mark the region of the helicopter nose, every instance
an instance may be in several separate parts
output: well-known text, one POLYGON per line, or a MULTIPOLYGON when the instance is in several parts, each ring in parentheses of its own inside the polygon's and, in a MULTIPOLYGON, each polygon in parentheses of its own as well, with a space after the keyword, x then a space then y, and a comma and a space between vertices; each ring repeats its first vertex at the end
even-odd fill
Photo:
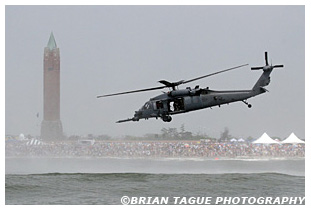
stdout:
POLYGON ((138 117, 142 116, 142 111, 135 111, 134 117, 138 117))
POLYGON ((133 116, 133 121, 139 121, 140 118, 141 120, 142 116, 142 111, 135 111, 134 118, 133 116))

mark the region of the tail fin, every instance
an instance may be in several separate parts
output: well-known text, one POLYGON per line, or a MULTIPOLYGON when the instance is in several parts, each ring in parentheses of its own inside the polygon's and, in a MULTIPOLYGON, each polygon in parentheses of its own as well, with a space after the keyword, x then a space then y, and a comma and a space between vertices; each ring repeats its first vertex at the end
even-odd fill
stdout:
POLYGON ((270 81, 270 75, 272 71, 272 69, 269 70, 265 71, 264 71, 256 83, 253 87, 252 89, 255 90, 260 89, 265 86, 269 85, 270 81))
POLYGON ((283 65, 269 65, 268 60, 268 54, 269 53, 265 52, 265 64, 267 65, 260 67, 252 67, 251 70, 257 70, 262 69, 263 71, 262 75, 261 76, 256 83, 253 88, 253 90, 260 90, 264 88, 262 87, 269 85, 270 81, 270 75, 273 69, 276 68, 281 68, 285 66, 283 65))

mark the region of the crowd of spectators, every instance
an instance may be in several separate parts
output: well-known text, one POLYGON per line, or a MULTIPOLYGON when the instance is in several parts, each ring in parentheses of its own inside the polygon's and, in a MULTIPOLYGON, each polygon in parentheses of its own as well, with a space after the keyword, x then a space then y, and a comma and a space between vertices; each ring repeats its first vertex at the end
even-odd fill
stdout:
POLYGON ((243 142, 244 143, 235 143, 225 142, 221 143, 217 142, 193 141, 108 141, 87 141, 83 142, 75 141, 62 141, 60 142, 41 142, 35 145, 31 145, 24 142, 6 142, 6 157, 106 157, 143 158, 147 157, 156 158, 160 157, 181 158, 193 158, 197 157, 202 158, 219 158, 223 157, 230 158, 245 157, 249 158, 268 157, 305 157, 305 144, 255 144, 243 142))

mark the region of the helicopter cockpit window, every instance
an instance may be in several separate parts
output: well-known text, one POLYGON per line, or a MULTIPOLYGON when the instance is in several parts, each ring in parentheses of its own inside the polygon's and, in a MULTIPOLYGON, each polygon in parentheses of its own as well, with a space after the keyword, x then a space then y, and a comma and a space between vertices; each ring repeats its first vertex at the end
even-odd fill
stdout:
POLYGON ((156 104, 156 108, 159 109, 163 109, 164 105, 163 107, 163 102, 161 101, 157 101, 156 104))
POLYGON ((143 109, 149 109, 150 107, 150 103, 148 102, 146 102, 142 108, 143 109))

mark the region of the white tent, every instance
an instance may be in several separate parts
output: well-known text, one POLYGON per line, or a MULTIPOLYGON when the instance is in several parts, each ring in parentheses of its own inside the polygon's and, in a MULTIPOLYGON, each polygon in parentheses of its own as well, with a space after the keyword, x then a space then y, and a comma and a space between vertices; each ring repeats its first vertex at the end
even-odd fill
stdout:
POLYGON ((264 133, 262 136, 253 142, 251 143, 256 144, 278 144, 280 143, 272 139, 267 135, 269 134, 264 133))
POLYGON ((26 140, 25 136, 22 132, 19 136, 19 140, 26 140))
POLYGON ((36 139, 32 139, 25 144, 29 146, 32 145, 42 145, 43 143, 39 140, 36 139))
POLYGON ((293 133, 291 133, 291 134, 288 138, 281 142, 283 144, 287 144, 285 143, 292 144, 297 144, 302 143, 300 144, 305 144, 305 142, 301 140, 293 133))
POLYGON ((240 142, 244 142, 246 141, 242 138, 241 138, 236 141, 240 142))
POLYGON ((233 138, 229 141, 231 142, 235 142, 238 141, 234 138, 233 138))

